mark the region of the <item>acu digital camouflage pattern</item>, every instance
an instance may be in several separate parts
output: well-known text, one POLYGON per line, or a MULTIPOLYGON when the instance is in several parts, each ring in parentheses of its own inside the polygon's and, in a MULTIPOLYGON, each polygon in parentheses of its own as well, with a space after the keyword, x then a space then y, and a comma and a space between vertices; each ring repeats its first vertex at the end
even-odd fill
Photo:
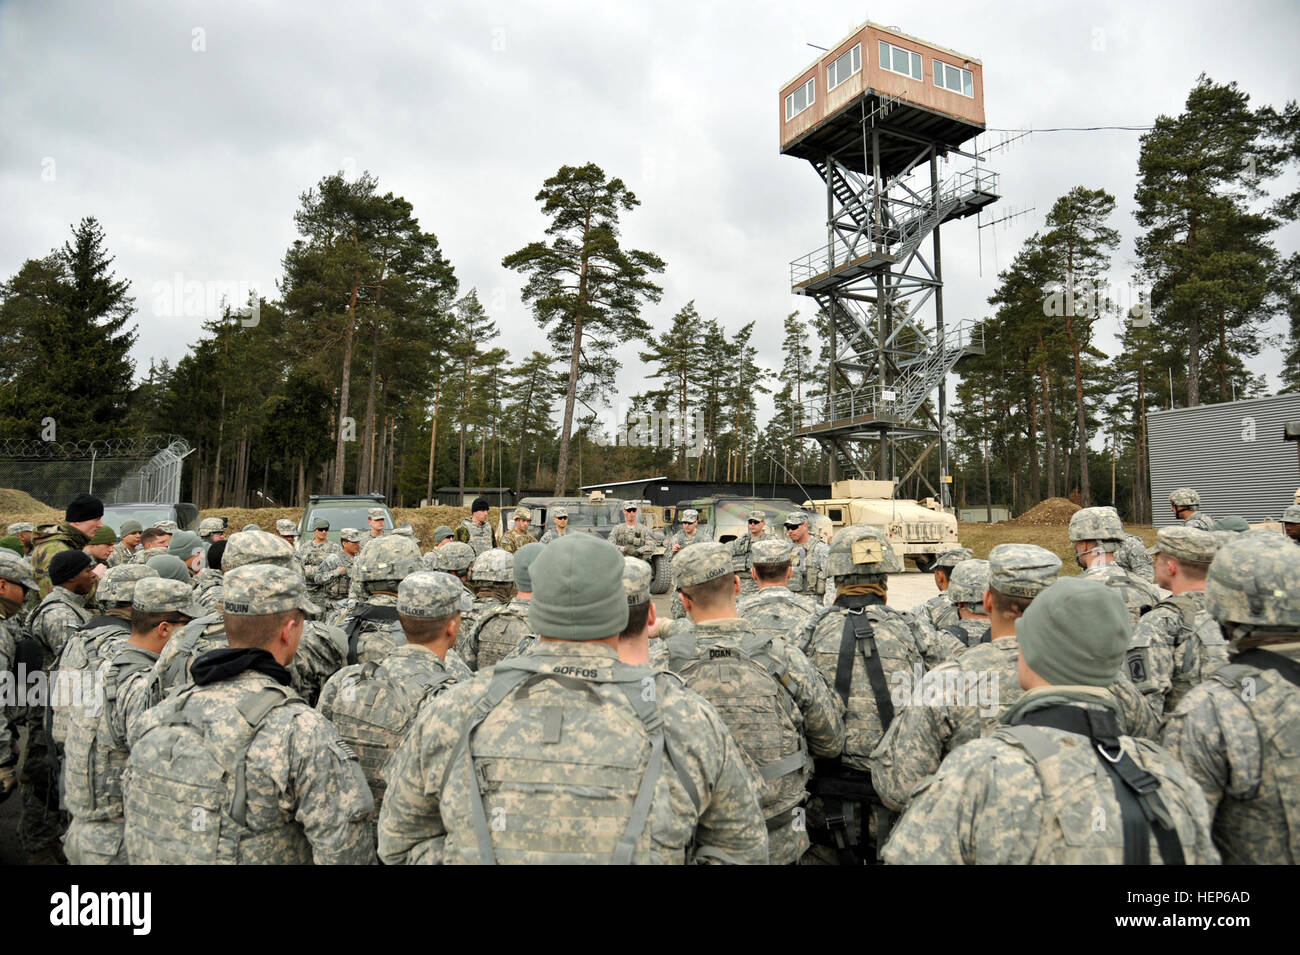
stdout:
POLYGON ((380 582, 396 582, 422 568, 421 555, 416 541, 401 535, 391 534, 373 538, 365 543, 352 565, 351 578, 364 586, 380 582))
POLYGON ((501 548, 491 548, 477 555, 473 562, 470 574, 471 580, 478 582, 493 582, 513 584, 513 554, 501 548))
POLYGON ((768 860, 767 837, 755 784, 736 745, 715 711, 674 677, 621 663, 613 649, 597 643, 545 643, 425 705, 396 754, 387 775, 388 788, 379 818, 379 851, 385 863, 477 863, 484 860, 471 812, 471 788, 481 788, 486 832, 496 862, 509 863, 609 862, 633 812, 634 799, 652 762, 661 764, 650 798, 648 821, 638 834, 630 861, 682 864, 690 861, 762 864, 768 860), (564 680, 543 677, 494 706, 463 748, 464 729, 495 679, 511 666, 544 673, 563 671, 564 680), (652 758, 656 748, 637 707, 656 705, 666 743, 659 761, 652 758))
POLYGON ((133 601, 136 583, 147 578, 159 578, 158 572, 151 567, 139 565, 125 565, 109 569, 99 581, 97 587, 97 597, 101 607, 121 603, 129 604, 133 601))
POLYGON ((1115 562, 1130 573, 1149 583, 1154 583, 1154 570, 1153 563, 1141 538, 1131 534, 1126 534, 1115 554, 1115 562))
POLYGON ((845 733, 841 701, 833 695, 819 673, 800 650, 779 637, 758 636, 743 619, 735 618, 697 621, 692 629, 668 638, 669 667, 685 679, 687 686, 710 702, 727 725, 763 785, 762 804, 769 831, 769 851, 773 864, 795 863, 810 846, 806 827, 795 827, 793 810, 807 801, 811 766, 809 757, 838 757, 844 745, 845 733))
POLYGON ((129 742, 130 753, 123 781, 127 854, 134 864, 369 864, 375 860, 370 818, 374 802, 355 754, 342 743, 332 725, 292 691, 266 675, 246 670, 227 680, 186 689, 147 711, 129 742), (243 780, 243 800, 234 789, 243 780))
POLYGON ((481 524, 476 523, 472 517, 463 519, 457 526, 454 533, 456 541, 469 545, 476 556, 498 545, 495 532, 486 520, 481 524))
POLYGON ((1174 708, 1186 693, 1228 662, 1228 645, 1218 626, 1205 607, 1204 591, 1191 591, 1167 598, 1142 617, 1134 631, 1125 662, 1131 680, 1146 697, 1158 715, 1174 708))
POLYGON ((205 567, 194 579, 194 598, 204 609, 206 613, 220 612, 221 605, 223 572, 217 568, 205 567))
POLYGON ((964 604, 981 604, 989 583, 989 564, 987 560, 970 559, 960 563, 952 570, 949 587, 946 592, 950 601, 955 605, 964 604))
POLYGON ((826 562, 829 556, 829 544, 812 536, 802 544, 791 543, 791 559, 792 573, 789 587, 792 592, 819 595, 825 593, 826 581, 826 562))
POLYGON ((1108 506, 1097 506, 1079 509, 1071 517, 1068 530, 1069 539, 1073 542, 1092 540, 1102 542, 1112 542, 1122 541, 1126 536, 1115 508, 1108 506))
POLYGON ((437 619, 450 616, 458 612, 463 588, 460 580, 452 575, 444 572, 419 572, 406 577, 399 586, 396 606, 400 615, 437 619))
POLYGON ((1271 627, 1300 630, 1300 554, 1289 540, 1280 534, 1253 533, 1239 538, 1219 548, 1208 570, 1206 585, 1207 607, 1214 618, 1222 624, 1232 624, 1250 627, 1271 627))
POLYGON ((791 592, 786 586, 766 586, 751 594, 741 596, 737 602, 736 612, 756 633, 776 637, 786 637, 791 631, 799 628, 818 607, 809 597, 791 592))
POLYGON ((696 586, 729 574, 734 574, 734 566, 731 555, 725 545, 710 542, 701 544, 679 552, 673 561, 673 571, 678 588, 688 588, 696 586))
POLYGON ((836 579, 857 575, 884 575, 904 572, 904 562, 878 528, 866 525, 851 525, 840 529, 834 536, 830 545, 826 569, 827 575, 836 579), (854 544, 861 541, 874 541, 879 543, 880 559, 876 561, 857 563, 853 553, 854 544))
POLYGON ((999 544, 991 550, 988 560, 988 586, 1007 596, 1032 599, 1057 580, 1062 563, 1059 557, 1046 549, 1035 545, 1013 544, 999 544))
MULTIPOLYGON (((747 531, 727 544, 732 563, 732 570, 741 580, 741 594, 748 594, 758 589, 749 571, 754 561, 753 546, 760 540, 776 538, 773 528, 765 526, 757 537, 747 531)), ((751 518, 755 515, 765 517, 762 511, 750 511, 751 518)))
MULTIPOLYGON (((1005 728, 989 738, 976 739, 953 751, 934 775, 918 786, 882 852, 888 864, 1120 864, 1125 859, 1122 814, 1110 775, 1099 767, 1099 756, 1089 738, 1050 727, 1031 727, 1046 753, 1036 757, 1005 728)), ((1203 794, 1178 762, 1153 742, 1121 736, 1121 746, 1137 765, 1157 778, 1159 798, 1163 801, 1189 864, 1217 864, 1220 859, 1209 838, 1209 816, 1203 794)), ((1048 686, 1009 715, 1011 723, 1029 707, 1053 703, 1096 708, 1106 706, 1096 695, 1048 686)), ((1152 863, 1162 859, 1152 832, 1149 849, 1152 863)))
POLYGON ((629 606, 649 603, 651 599, 650 589, 652 574, 648 566, 644 562, 634 558, 625 556, 623 571, 623 585, 629 606))
POLYGON ((1153 585, 1132 574, 1113 562, 1098 562, 1083 572, 1082 577, 1095 580, 1117 591, 1124 602, 1130 618, 1130 626, 1131 630, 1136 628, 1142 616, 1155 607, 1161 601, 1161 592, 1153 585))
POLYGON ((638 521, 630 526, 625 522, 619 524, 613 528, 608 539, 609 543, 618 548, 624 556, 640 556, 648 549, 653 547, 656 542, 653 532, 638 521))

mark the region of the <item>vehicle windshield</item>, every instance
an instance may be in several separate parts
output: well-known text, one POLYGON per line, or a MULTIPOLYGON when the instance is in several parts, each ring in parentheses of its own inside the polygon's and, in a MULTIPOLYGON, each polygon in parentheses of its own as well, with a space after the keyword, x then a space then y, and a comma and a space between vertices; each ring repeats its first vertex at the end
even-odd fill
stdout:
MULTIPOLYGON (((569 516, 568 524, 570 528, 583 527, 603 527, 612 525, 607 505, 600 503, 585 503, 568 503, 548 505, 548 514, 553 514, 554 506, 562 506, 566 508, 569 516)), ((548 524, 553 525, 553 516, 548 518, 548 524)))
MULTIPOLYGON (((314 505, 308 512, 301 532, 310 538, 312 523, 315 517, 322 517, 329 521, 330 527, 327 538, 337 542, 342 528, 349 527, 358 530, 363 536, 369 533, 368 512, 372 504, 332 506, 314 505)), ((394 527, 391 517, 386 517, 384 526, 386 531, 391 531, 394 527)))
POLYGON ((144 528, 148 528, 163 520, 175 520, 174 512, 171 507, 163 505, 152 507, 117 507, 106 504, 102 521, 116 532, 126 520, 135 520, 144 528))

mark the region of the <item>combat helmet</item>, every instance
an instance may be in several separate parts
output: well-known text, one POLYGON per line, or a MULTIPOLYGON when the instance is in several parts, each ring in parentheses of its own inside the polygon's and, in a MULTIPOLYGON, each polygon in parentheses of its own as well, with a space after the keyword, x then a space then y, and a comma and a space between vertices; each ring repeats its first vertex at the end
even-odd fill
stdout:
POLYGON ((19 584, 30 591, 38 591, 38 585, 29 561, 4 548, 0 548, 0 578, 19 584))
POLYGON ((453 541, 430 553, 437 555, 438 569, 463 575, 468 571, 472 564, 475 556, 472 548, 469 544, 457 541, 453 541))
POLYGON ((1266 628, 1300 631, 1300 550, 1281 534, 1252 532, 1236 537, 1219 548, 1209 568, 1205 587, 1207 609, 1230 637, 1229 627, 1245 629, 1266 628))
POLYGON ((1200 495, 1195 489, 1184 487, 1176 489, 1169 494, 1169 501, 1170 505, 1178 508, 1187 507, 1199 508, 1200 504, 1200 495))
POLYGON ((1078 510, 1071 517, 1068 530, 1068 534, 1070 542, 1087 541, 1096 541, 1097 545, 1083 554, 1076 554, 1076 563, 1081 567, 1086 567, 1085 557, 1099 553, 1113 553, 1120 549, 1125 536, 1123 525, 1114 506, 1097 506, 1078 510))
POLYGON ((902 560, 878 528, 866 525, 853 525, 842 528, 835 534, 830 546, 826 566, 826 575, 838 579, 860 575, 881 575, 903 572, 904 568, 902 560))
POLYGON ((418 546, 413 539, 401 535, 391 534, 372 539, 363 549, 354 562, 352 572, 353 579, 363 584, 381 581, 400 581, 410 574, 424 569, 418 546))
POLYGON ((514 583, 513 565, 515 559, 511 553, 500 548, 492 548, 484 551, 475 558, 472 565, 471 578, 475 583, 490 582, 514 583))
POLYGON ((96 590, 96 600, 102 606, 117 604, 128 604, 133 601, 136 583, 143 578, 156 578, 160 576, 159 572, 151 566, 139 564, 120 564, 107 571, 98 583, 96 590))

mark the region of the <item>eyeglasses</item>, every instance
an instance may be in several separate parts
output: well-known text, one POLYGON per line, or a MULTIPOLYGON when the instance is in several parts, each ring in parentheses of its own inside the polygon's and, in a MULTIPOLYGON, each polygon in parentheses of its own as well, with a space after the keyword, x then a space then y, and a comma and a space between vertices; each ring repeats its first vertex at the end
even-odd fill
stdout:
POLYGON ((624 508, 625 512, 630 513, 636 513, 638 509, 634 508, 624 508))
POLYGON ((698 521, 683 521, 684 526, 685 525, 693 526, 698 523, 696 522, 698 521))
POLYGON ((567 521, 569 517, 565 516, 556 516, 554 519, 557 521, 567 521))
POLYGON ((756 525, 764 523, 764 521, 751 519, 747 523, 751 525, 756 525))
POLYGON ((783 526, 787 531, 791 531, 796 530, 803 525, 799 524, 788 524, 788 523, 783 526))

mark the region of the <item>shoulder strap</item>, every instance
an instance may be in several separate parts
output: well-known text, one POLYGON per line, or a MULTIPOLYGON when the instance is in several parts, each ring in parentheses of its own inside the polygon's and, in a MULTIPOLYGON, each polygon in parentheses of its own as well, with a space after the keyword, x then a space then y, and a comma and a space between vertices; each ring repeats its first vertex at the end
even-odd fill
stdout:
POLYGON ((879 656, 876 651, 874 628, 864 612, 850 612, 846 614, 837 663, 834 688, 846 705, 851 691, 852 672, 855 649, 861 653, 870 684, 878 715, 884 729, 888 730, 894 718, 894 709, 879 656))
POLYGON ((1280 654, 1259 648, 1255 648, 1238 654, 1234 659, 1234 664, 1244 664, 1258 668, 1272 670, 1295 686, 1300 687, 1300 663, 1280 654))
POLYGON ((354 664, 358 662, 358 653, 360 629, 363 623, 368 620, 383 622, 397 621, 398 617, 396 607, 376 606, 369 604, 363 604, 350 611, 341 626, 347 638, 347 664, 354 664))
POLYGON ((245 696, 236 707, 251 729, 237 754, 231 806, 231 815, 241 827, 246 825, 247 805, 246 766, 247 753, 263 722, 273 709, 295 698, 288 689, 280 686, 269 686, 245 696))
POLYGON ((675 673, 694 658, 697 641, 694 630, 674 634, 665 641, 665 646, 669 654, 669 666, 675 673))
POLYGON ((87 620, 86 623, 82 624, 78 629, 82 631, 87 631, 103 627, 113 627, 122 631, 130 631, 130 623, 120 617, 104 615, 96 615, 87 620))
POLYGON ((1176 594, 1164 599, 1157 603, 1155 609, 1166 606, 1176 609, 1180 615, 1185 628, 1192 629, 1198 609, 1195 600, 1187 594, 1176 594))

